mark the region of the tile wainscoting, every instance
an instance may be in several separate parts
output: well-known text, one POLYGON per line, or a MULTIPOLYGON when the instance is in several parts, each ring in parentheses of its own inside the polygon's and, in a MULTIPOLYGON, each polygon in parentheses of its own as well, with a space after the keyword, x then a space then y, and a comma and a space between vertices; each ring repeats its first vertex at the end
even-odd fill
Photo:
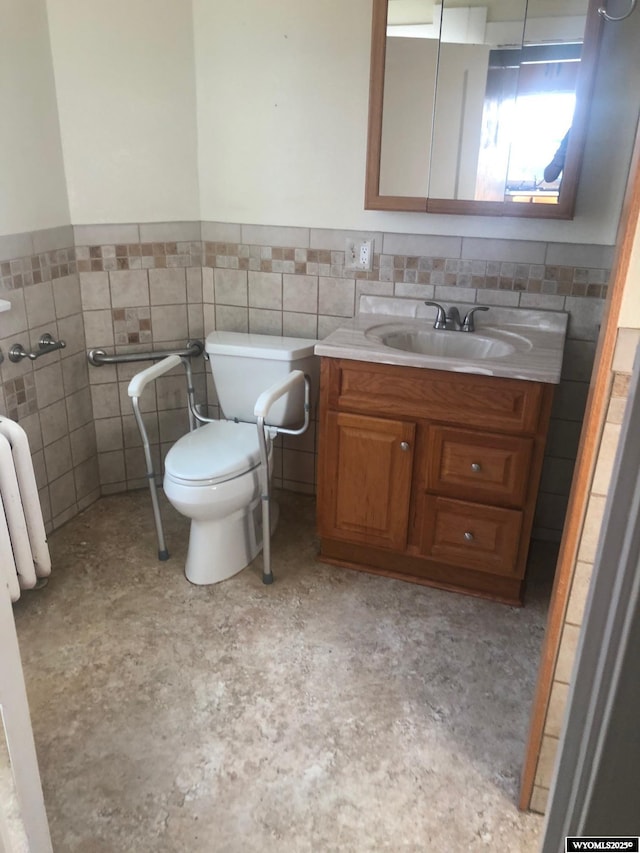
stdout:
MULTIPOLYGON (((188 338, 201 338, 212 328, 322 338, 354 313, 360 293, 371 293, 473 303, 568 310, 570 317, 562 381, 557 391, 536 519, 536 535, 559 540, 564 516, 612 257, 612 247, 485 239, 353 232, 337 230, 240 225, 231 223, 189 222, 83 226, 68 229, 0 239, 2 292, 16 307, 0 317, 0 342, 5 353, 20 333, 32 342, 45 330, 67 338, 67 349, 30 364, 2 363, 2 411, 23 422, 30 435, 49 525, 57 526, 99 495, 146 485, 143 454, 126 390, 130 377, 145 365, 86 367, 84 347, 121 351, 182 347, 188 338), (345 269, 345 238, 374 238, 374 269, 366 274, 345 269), (68 243, 39 252, 33 248, 46 239, 68 243), (30 237, 32 251, 11 255, 12 247, 27 245, 30 237), (37 381, 46 367, 54 378, 37 381)), ((169 446, 186 428, 184 381, 178 371, 163 378, 143 396, 142 405, 158 465, 169 446)), ((279 440, 275 471, 275 484, 296 491, 315 491, 315 425, 306 436, 279 440)), ((194 364, 198 399, 205 400, 213 417, 219 413, 205 361, 194 364)))
POLYGON ((72 229, 68 227, 14 237, 0 237, 0 297, 11 302, 11 310, 0 314, 0 347, 5 357, 0 367, 0 413, 19 422, 28 434, 45 523, 48 530, 59 526, 100 497, 95 431, 85 348, 84 324, 72 229), (12 344, 20 343, 27 349, 38 349, 38 339, 45 331, 66 342, 66 348, 33 360, 26 359, 14 364, 7 357, 12 344))

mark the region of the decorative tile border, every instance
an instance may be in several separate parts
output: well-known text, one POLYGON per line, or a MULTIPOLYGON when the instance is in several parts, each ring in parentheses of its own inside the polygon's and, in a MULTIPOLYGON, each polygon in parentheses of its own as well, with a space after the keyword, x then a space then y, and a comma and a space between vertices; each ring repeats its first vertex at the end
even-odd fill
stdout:
POLYGON ((0 267, 0 289, 7 291, 60 278, 73 274, 77 271, 75 248, 71 247, 1 262, 0 267))
POLYGON ((345 253, 331 250, 256 246, 241 244, 204 242, 204 266, 220 268, 353 279, 357 281, 370 281, 464 287, 479 289, 507 290, 540 294, 587 297, 602 299, 606 297, 608 271, 604 269, 463 259, 455 258, 374 254, 373 269, 368 272, 345 269, 345 253))
POLYGON ((77 268, 79 272, 88 272, 179 267, 202 266, 202 242, 163 242, 81 246, 76 248, 77 268))
POLYGON ((7 291, 82 272, 195 267, 206 267, 298 275, 308 275, 369 281, 459 287, 605 299, 607 292, 608 270, 595 268, 462 259, 456 258, 375 254, 372 271, 367 272, 345 269, 345 252, 330 250, 192 241, 188 242, 142 243, 82 246, 56 250, 0 263, 0 288, 7 291))
POLYGON ((18 421, 38 411, 35 378, 32 373, 17 377, 14 379, 10 379, 3 383, 3 387, 7 414, 8 418, 18 421))

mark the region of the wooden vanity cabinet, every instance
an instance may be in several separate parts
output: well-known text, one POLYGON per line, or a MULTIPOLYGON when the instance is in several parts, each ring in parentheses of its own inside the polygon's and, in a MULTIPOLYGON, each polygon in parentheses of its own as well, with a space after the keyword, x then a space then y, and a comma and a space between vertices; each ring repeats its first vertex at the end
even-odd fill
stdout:
POLYGON ((522 603, 527 556, 554 386, 528 381, 346 360, 324 357, 321 361, 320 432, 318 470, 318 522, 321 560, 353 568, 517 604, 522 603))

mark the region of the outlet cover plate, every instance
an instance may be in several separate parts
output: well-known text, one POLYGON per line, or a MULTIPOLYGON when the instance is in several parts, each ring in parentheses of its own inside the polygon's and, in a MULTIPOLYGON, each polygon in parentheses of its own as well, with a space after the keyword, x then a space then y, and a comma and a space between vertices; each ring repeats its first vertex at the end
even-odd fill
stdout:
POLYGON ((372 271, 374 248, 374 240, 355 240, 350 238, 346 238, 345 243, 345 270, 368 271, 372 271))

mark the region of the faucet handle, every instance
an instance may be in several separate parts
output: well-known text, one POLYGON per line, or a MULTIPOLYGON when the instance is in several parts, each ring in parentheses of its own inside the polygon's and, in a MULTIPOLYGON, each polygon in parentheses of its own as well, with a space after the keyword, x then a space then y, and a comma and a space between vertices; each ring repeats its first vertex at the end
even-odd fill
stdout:
POLYGON ((473 332, 475 329, 474 320, 473 316, 475 312, 480 311, 486 311, 491 310, 485 306, 477 306, 468 311, 463 321, 462 326, 462 331, 467 332, 473 332))
POLYGON ((447 317, 445 309, 437 302, 429 301, 425 301, 424 304, 428 306, 436 307, 437 311, 437 315, 434 324, 434 329, 446 329, 447 325, 447 317))

